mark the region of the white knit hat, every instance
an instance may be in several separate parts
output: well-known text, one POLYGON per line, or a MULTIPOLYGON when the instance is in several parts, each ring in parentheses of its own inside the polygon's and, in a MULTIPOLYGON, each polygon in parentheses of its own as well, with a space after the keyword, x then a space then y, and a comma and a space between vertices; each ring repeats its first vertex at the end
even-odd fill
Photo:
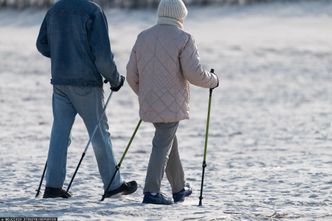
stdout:
POLYGON ((158 13, 157 11, 158 17, 166 17, 173 18, 179 21, 183 21, 186 16, 187 16, 188 12, 186 7, 183 1, 181 0, 161 0, 158 7, 158 13))

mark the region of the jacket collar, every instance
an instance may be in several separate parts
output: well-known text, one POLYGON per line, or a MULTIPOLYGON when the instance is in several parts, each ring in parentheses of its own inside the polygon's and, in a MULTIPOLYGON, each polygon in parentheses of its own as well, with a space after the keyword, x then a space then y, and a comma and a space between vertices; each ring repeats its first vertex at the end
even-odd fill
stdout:
POLYGON ((178 20, 174 18, 168 17, 158 17, 158 19, 157 23, 160 24, 164 24, 177 26, 178 28, 183 29, 183 21, 178 20))

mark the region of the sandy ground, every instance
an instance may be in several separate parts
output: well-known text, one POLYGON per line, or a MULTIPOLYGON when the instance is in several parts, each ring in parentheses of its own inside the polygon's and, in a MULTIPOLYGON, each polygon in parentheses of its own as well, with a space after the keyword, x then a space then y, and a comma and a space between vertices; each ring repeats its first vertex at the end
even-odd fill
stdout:
MULTIPOLYGON (((52 121, 51 104, 50 65, 47 59, 38 54, 34 46, 39 27, 45 13, 32 10, 18 12, 7 10, 0 10, 0 216, 55 216, 62 220, 306 220, 332 220, 332 39, 332 2, 321 1, 315 3, 258 5, 245 7, 207 8, 191 8, 186 24, 186 30, 193 34, 199 47, 202 62, 209 68, 213 67, 223 80, 220 87, 214 92, 213 99, 203 207, 197 207, 199 194, 208 94, 208 90, 192 86, 191 119, 182 122, 178 132, 181 154, 188 182, 194 187, 194 193, 185 203, 169 206, 141 205, 142 191, 154 128, 146 122, 142 125, 123 163, 122 174, 126 180, 137 179, 140 188, 134 195, 98 202, 103 191, 93 151, 89 149, 71 189, 74 196, 68 200, 43 199, 34 197, 46 158, 52 121)), ((123 73, 132 46, 138 33, 155 23, 154 11, 132 11, 108 10, 107 15, 109 21, 112 44, 119 70, 123 73)), ((115 156, 119 159, 138 120, 138 103, 134 94, 126 84, 123 89, 113 97, 107 111, 113 140, 115 156)), ((68 155, 67 185, 74 171, 88 138, 85 127, 78 117, 72 132, 73 139, 68 155)), ((168 182, 164 179, 162 190, 170 197, 168 182)), ((106 97, 110 91, 105 87, 106 97)))

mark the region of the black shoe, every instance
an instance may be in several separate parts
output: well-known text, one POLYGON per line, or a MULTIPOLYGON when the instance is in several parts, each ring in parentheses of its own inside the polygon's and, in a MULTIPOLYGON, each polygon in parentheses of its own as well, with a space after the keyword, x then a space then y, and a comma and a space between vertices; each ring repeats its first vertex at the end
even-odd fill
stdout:
POLYGON ((43 197, 44 198, 70 198, 71 196, 71 194, 70 194, 61 188, 58 188, 46 187, 43 197))
POLYGON ((165 197, 163 194, 158 193, 155 195, 153 195, 149 192, 148 192, 144 193, 144 195, 143 202, 141 203, 150 204, 156 204, 165 205, 169 205, 173 204, 173 202, 165 197))
POLYGON ((176 193, 173 193, 173 199, 175 203, 179 202, 183 202, 185 199, 185 197, 187 197, 191 195, 192 193, 192 188, 188 185, 186 186, 180 191, 176 193))
POLYGON ((122 195, 128 195, 135 192, 137 189, 137 185, 136 181, 131 181, 129 182, 125 182, 118 188, 114 190, 108 191, 105 194, 105 198, 107 198, 111 197, 115 195, 121 194, 122 195))

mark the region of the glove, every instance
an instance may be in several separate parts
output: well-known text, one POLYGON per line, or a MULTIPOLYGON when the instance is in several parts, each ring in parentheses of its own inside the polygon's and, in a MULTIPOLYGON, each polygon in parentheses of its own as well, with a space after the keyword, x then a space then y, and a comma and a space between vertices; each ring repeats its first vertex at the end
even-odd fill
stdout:
POLYGON ((120 84, 116 87, 112 87, 111 85, 111 89, 114 93, 115 92, 119 91, 122 86, 124 85, 125 77, 121 75, 120 84))
POLYGON ((217 85, 216 86, 211 89, 213 89, 217 88, 219 85, 219 79, 218 75, 214 74, 216 76, 217 80, 217 85))
POLYGON ((212 90, 218 87, 219 85, 219 78, 217 74, 215 74, 214 69, 211 69, 210 72, 211 73, 216 76, 217 80, 217 85, 215 87, 211 88, 212 90))

